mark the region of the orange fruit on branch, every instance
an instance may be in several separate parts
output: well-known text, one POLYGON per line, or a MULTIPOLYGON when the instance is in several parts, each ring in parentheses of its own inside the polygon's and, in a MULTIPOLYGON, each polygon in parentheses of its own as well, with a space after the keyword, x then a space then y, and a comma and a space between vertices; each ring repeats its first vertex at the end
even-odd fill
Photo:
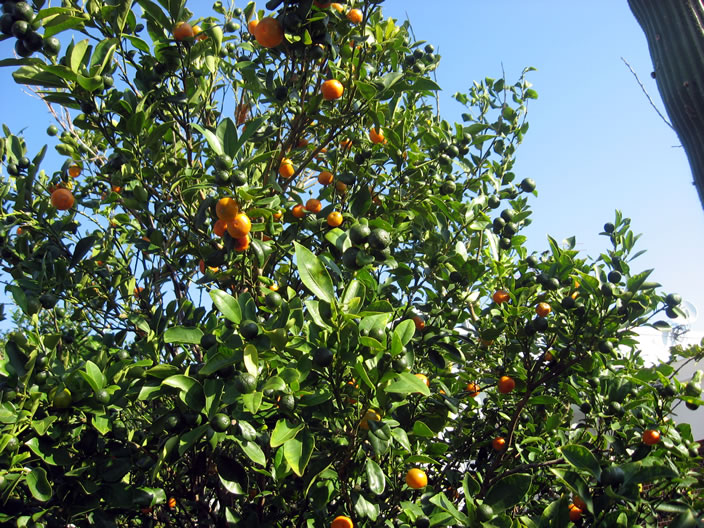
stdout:
POLYGON ((222 237, 227 230, 227 224, 224 220, 218 219, 215 223, 213 227, 213 233, 217 236, 222 237))
POLYGON ((369 131, 369 137, 371 142, 375 144, 385 143, 385 139, 383 131, 379 129, 373 128, 372 127, 369 131))
POLYGON ((228 222, 227 226, 227 230, 231 237, 236 238, 240 238, 244 237, 250 233, 251 229, 251 221, 248 216, 244 213, 240 213, 235 216, 233 220, 228 222))
POLYGON ((651 446, 659 443, 661 438, 660 432, 656 430, 652 429, 648 429, 643 432, 642 440, 644 444, 651 446))
POLYGON ((372 409, 368 409, 362 418, 359 425, 360 429, 369 430, 369 421, 377 421, 381 420, 380 414, 372 409))
POLYGON ((321 92, 325 100, 333 100, 338 99, 343 96, 344 88, 341 82, 335 79, 331 79, 324 81, 321 87, 321 92))
POLYGON ((304 217, 306 214, 306 212, 303 205, 301 204, 297 204, 299 205, 294 206, 292 210, 292 215, 296 218, 300 219, 304 217))
POLYGON ((193 32, 196 40, 198 41, 202 41, 207 39, 208 37, 203 31, 201 27, 197 25, 193 25, 193 32))
POLYGON ((81 167, 77 165, 70 165, 68 169, 68 173, 70 177, 74 178, 78 177, 81 173, 81 167))
POLYGON ((575 522, 576 522, 582 517, 583 511, 583 510, 578 507, 574 504, 570 504, 569 507, 569 517, 570 521, 575 522))
POLYGON ((250 239, 249 235, 244 235, 246 236, 234 238, 234 247, 235 251, 240 252, 247 250, 250 246, 250 239))
POLYGON ((427 486, 428 480, 427 475, 422 469, 416 468, 412 468, 407 472, 405 480, 408 486, 413 489, 418 489, 423 488, 427 486))
POLYGON ((254 30, 253 34, 260 45, 266 48, 272 48, 276 47, 282 43, 284 38, 284 32, 280 22, 276 18, 270 17, 265 17, 259 21, 254 30))
POLYGON ((233 220, 239 211, 239 207, 237 203, 233 198, 229 197, 225 197, 218 200, 216 204, 216 214, 217 218, 225 222, 229 222, 233 220))
POLYGON ((328 185, 332 183, 333 181, 333 174, 328 171, 323 171, 319 174, 318 178, 318 182, 323 185, 328 185))
POLYGON ((293 164, 291 160, 287 158, 282 158, 279 168, 279 173, 282 177, 287 179, 292 177, 294 175, 295 171, 293 164))
POLYGON ((179 22, 175 27, 173 31, 173 36, 176 41, 182 41, 188 38, 194 38, 195 34, 193 27, 189 23, 185 22, 179 22))
POLYGON ((504 290, 498 290, 493 294, 492 299, 496 304, 501 304, 510 300, 510 296, 508 292, 504 290))
POLYGON ((506 444, 506 440, 502 437, 495 437, 492 441, 492 448, 496 451, 501 451, 505 449, 506 444))
POLYGON ((424 330, 425 326, 425 322, 423 318, 422 317, 418 315, 414 315, 412 319, 415 325, 416 331, 420 331, 424 330))
POLYGON ((248 30, 250 34, 254 35, 257 26, 259 22, 259 20, 255 18, 252 18, 248 23, 248 30))
POLYGON ((341 225, 343 221, 343 217, 341 213, 336 211, 332 211, 327 217, 327 220, 326 220, 329 226, 333 227, 337 227, 341 225))
POLYGON ((356 8, 348 11, 346 15, 347 19, 354 24, 358 24, 362 22, 363 18, 363 14, 361 10, 356 8))
POLYGON ((536 311, 537 315, 541 317, 546 317, 551 311, 551 305, 545 302, 540 302, 536 307, 536 311))
POLYGON ((498 389, 500 393, 505 394, 509 393, 513 391, 515 387, 515 381, 511 377, 507 376, 501 376, 498 382, 498 389))
POLYGON ((52 206, 59 210, 68 210, 73 206, 75 201, 74 197, 71 192, 67 189, 62 188, 58 188, 51 193, 50 200, 52 206))
POLYGON ((320 200, 315 199, 311 198, 306 202, 305 209, 310 212, 315 213, 319 213, 322 209, 322 205, 320 201, 320 200))
POLYGON ((421 380, 428 388, 430 384, 430 382, 428 378, 425 374, 419 373, 415 374, 414 375, 414 376, 421 380))
POLYGON ((476 383, 472 382, 471 382, 467 384, 466 389, 470 396, 474 398, 478 396, 480 392, 480 388, 476 383))
POLYGON ((337 516, 331 524, 331 528, 353 528, 353 522, 349 517, 345 516, 337 516))

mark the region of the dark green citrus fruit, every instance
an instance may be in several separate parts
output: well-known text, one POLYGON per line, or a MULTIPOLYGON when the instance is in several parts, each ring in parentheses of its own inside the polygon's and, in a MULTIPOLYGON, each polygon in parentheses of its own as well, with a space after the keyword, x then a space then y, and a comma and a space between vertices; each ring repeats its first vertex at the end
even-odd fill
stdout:
POLYGON ((315 365, 320 368, 324 368, 329 366, 332 364, 334 357, 333 353, 329 348, 321 347, 316 349, 313 353, 312 360, 315 365))
POLYGON ((615 270, 611 270, 613 271, 610 271, 607 277, 607 280, 611 283, 616 284, 620 282, 621 278, 621 273, 615 270))
POLYGON ((448 195, 453 194, 456 190, 457 187, 455 182, 453 181, 448 181, 443 183, 440 189, 440 194, 443 195, 448 195))
POLYGON ((614 232, 615 228, 614 224, 610 223, 607 223, 603 225, 604 232, 609 233, 610 233, 614 232))
POLYGON ((682 301, 682 297, 678 294, 671 293, 666 296, 665 301, 666 304, 671 307, 676 306, 678 306, 682 301))
POLYGON ((384 329, 375 327, 373 327, 369 329, 368 336, 375 339, 380 342, 384 342, 385 333, 384 329))
POLYGON ((241 170, 236 170, 231 173, 230 178, 232 182, 235 186, 241 186, 247 184, 247 178, 245 172, 241 170))
POLYGON ((529 178, 524 178, 519 185, 522 191, 526 192, 530 192, 534 191, 536 187, 536 183, 533 179, 529 178))
POLYGON ((271 292, 266 295, 265 299, 265 303, 267 307, 273 310, 281 306, 283 300, 280 294, 276 292, 271 292))
POLYGON ((54 56, 58 55, 61 46, 59 40, 55 37, 44 38, 43 45, 43 50, 46 54, 50 56, 54 56))
POLYGON ((72 403, 72 397, 71 392, 66 388, 58 390, 54 395, 53 400, 53 407, 60 409, 65 409, 69 407, 72 403))
POLYGON ((215 158, 214 162, 214 166, 219 170, 228 170, 232 167, 232 163, 233 163, 232 159, 229 155, 225 154, 221 154, 215 158))
POLYGON ((357 270, 362 267, 357 263, 357 256, 361 249, 353 246, 345 250, 342 256, 342 262, 345 267, 351 270, 357 270))
POLYGON ((491 195, 488 199, 488 205, 491 209, 495 209, 499 207, 501 203, 501 201, 499 197, 495 195, 491 195))
POLYGON ((13 15, 16 20, 23 20, 29 22, 33 20, 34 16, 34 12, 32 6, 26 2, 22 2, 15 3, 13 10, 13 15))
POLYGON ((391 241, 391 237, 387 231, 381 228, 377 228, 372 230, 369 236, 368 241, 370 247, 374 249, 382 250, 390 245, 391 241))
POLYGON ((253 392, 256 388, 256 378, 251 374, 247 372, 241 374, 237 377, 235 381, 237 390, 244 394, 248 394, 253 392))
POLYGON ((11 28, 11 34, 15 37, 20 39, 24 39, 30 29, 29 22, 22 20, 16 20, 13 24, 11 28))
POLYGON ((105 405, 109 404, 110 400, 110 395, 108 391, 104 389, 100 389, 102 390, 98 390, 95 394, 95 398, 98 403, 105 405))
POLYGON ((11 436, 6 445, 5 448, 8 452, 15 452, 19 447, 19 441, 17 437, 15 436, 11 436))
POLYGON ((200 341, 200 344, 203 348, 208 349, 217 344, 217 337, 213 334, 208 333, 203 335, 200 341))
POLYGON ((416 518, 415 527, 418 528, 429 528, 430 526, 430 520, 427 516, 423 515, 416 518))
POLYGON ((240 333, 244 339, 250 340, 256 338, 259 333, 259 329, 258 324, 251 320, 243 320, 240 324, 239 329, 240 333))
POLYGON ((403 354, 394 359, 392 363, 392 367, 395 372, 400 373, 406 371, 408 368, 408 362, 407 358, 405 354, 403 354))
POLYGON ((210 421, 211 428, 217 432, 225 432, 229 427, 231 423, 230 417, 223 413, 216 413, 210 421))
POLYGON ((348 234, 352 243, 357 245, 361 245, 367 242, 368 238, 371 233, 369 226, 364 224, 359 223, 355 223, 349 230, 348 234))
POLYGON ((15 52, 21 57, 29 57, 32 53, 32 52, 25 44, 22 40, 17 40, 15 43, 15 52))

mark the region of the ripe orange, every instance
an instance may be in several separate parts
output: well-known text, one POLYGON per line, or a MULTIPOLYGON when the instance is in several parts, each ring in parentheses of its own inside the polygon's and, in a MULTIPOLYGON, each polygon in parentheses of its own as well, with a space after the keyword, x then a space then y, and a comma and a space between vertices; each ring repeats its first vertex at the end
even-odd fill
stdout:
POLYGON ((237 203, 233 198, 229 197, 224 197, 219 199, 216 205, 216 214, 217 218, 225 222, 229 222, 233 220, 239 211, 239 207, 237 203))
POLYGON ((498 290, 493 294, 492 299, 496 304, 501 304, 510 300, 510 296, 508 292, 504 290, 498 290))
POLYGON ((349 517, 345 516, 337 516, 331 524, 331 528, 353 528, 353 522, 349 517))
POLYGON ((250 246, 250 239, 249 235, 244 235, 246 236, 234 238, 234 243, 235 241, 234 247, 235 251, 240 252, 247 250, 250 246))
POLYGON ((354 24, 358 24, 362 22, 363 18, 363 14, 361 10, 357 9, 352 9, 350 10, 349 10, 346 16, 347 19, 354 24))
POLYGON ((194 24, 193 28, 193 32, 196 40, 198 41, 202 41, 207 39, 208 37, 202 30, 200 26, 194 24))
POLYGON ((296 218, 300 219, 304 217, 306 213, 303 205, 301 204, 297 204, 299 205, 294 206, 292 210, 292 215, 296 218))
POLYGON ((258 43, 265 48, 273 48, 281 44, 284 38, 284 32, 280 22, 276 19, 272 17, 265 17, 257 24, 253 33, 258 43))
POLYGON ((413 375, 422 381, 423 381, 426 386, 429 387, 430 382, 428 378, 425 374, 419 373, 413 375))
POLYGON ((376 144, 383 143, 385 142, 385 138, 384 135, 383 130, 372 128, 369 131, 369 137, 372 143, 376 144))
POLYGON ((195 36, 194 30, 192 26, 186 22, 181 22, 176 25, 173 31, 173 36, 176 41, 182 41, 187 38, 191 38, 195 36))
POLYGON ((322 205, 320 201, 320 200, 315 199, 311 198, 306 202, 305 209, 309 211, 309 212, 316 213, 320 212, 322 209, 322 205))
POLYGON ((583 511, 586 511, 587 507, 586 503, 584 502, 580 496, 574 494, 573 499, 573 505, 583 511))
POLYGON ((73 206, 75 201, 74 197, 70 191, 66 189, 62 188, 58 188, 51 194, 50 199, 52 206, 59 210, 68 210, 73 206))
POLYGON ((381 420, 381 415, 377 412, 372 409, 368 409, 362 418, 359 425, 360 429, 369 430, 369 421, 377 421, 381 420))
POLYGON ((270 290, 275 292, 279 290, 279 288, 278 284, 274 283, 270 285, 268 287, 270 290))
POLYGON ((283 215, 283 214, 281 211, 277 210, 273 215, 273 219, 277 221, 281 219, 283 215))
POLYGON ((140 297, 144 291, 144 287, 136 286, 133 291, 135 297, 140 297))
POLYGON ((661 435, 659 431, 652 429, 648 429, 644 431, 642 438, 643 442, 647 445, 654 445, 659 443, 661 435))
POLYGON ((569 517, 570 521, 575 522, 577 522, 582 516, 583 510, 573 504, 570 504, 569 509, 569 517))
POLYGON ((505 449, 506 444, 506 440, 502 437, 495 437, 492 441, 492 448, 496 451, 501 451, 505 449))
POLYGON ((500 393, 505 394, 509 393, 513 391, 515 387, 515 381, 511 377, 507 376, 501 376, 498 383, 498 389, 500 393))
POLYGON ((425 326, 425 322, 423 318, 419 315, 415 315, 412 319, 415 325, 416 331, 420 331, 424 330, 425 326))
POLYGON ((471 382, 467 384, 466 389, 470 394, 469 395, 474 398, 478 396, 480 392, 480 388, 476 383, 472 382, 471 382))
POLYGON ((423 488, 427 485, 428 481, 427 474, 422 470, 418 468, 412 468, 407 472, 406 477, 406 482, 409 487, 413 489, 418 489, 423 488))
POLYGON ((333 227, 337 227, 341 225, 343 221, 343 217, 341 213, 336 211, 332 211, 327 217, 327 222, 329 226, 333 227))
POLYGON ((111 188, 112 191, 116 193, 120 193, 122 189, 122 187, 118 185, 112 185, 111 188))
POLYGON ((328 171, 323 171, 319 174, 318 178, 318 182, 323 185, 328 185, 332 183, 333 181, 333 174, 328 171))
POLYGON ((542 317, 546 317, 551 311, 551 307, 548 303, 544 302, 540 302, 536 307, 536 312, 538 316, 542 317))
POLYGON ((68 173, 70 177, 74 178, 78 177, 81 173, 81 167, 77 165, 70 165, 68 169, 68 173))
POLYGON ((342 4, 338 3, 332 3, 331 6, 332 8, 341 13, 344 11, 344 8, 342 4))
POLYGON ((224 220, 218 219, 215 223, 213 227, 213 233, 217 236, 222 237, 226 231, 227 229, 227 224, 224 220))
POLYGON ((336 191, 341 195, 346 193, 347 189, 347 185, 341 181, 337 181, 335 184, 336 191))
POLYGON ((246 213, 238 213, 232 221, 228 222, 227 226, 227 230, 231 237, 236 238, 240 238, 244 237, 250 233, 251 229, 251 221, 246 213))
POLYGON ((327 100, 333 100, 338 99, 343 96, 344 89, 343 85, 338 80, 334 79, 329 79, 324 82, 321 87, 321 91, 324 99, 327 100))
POLYGON ((291 160, 287 158, 282 158, 279 169, 279 174, 284 178, 291 178, 295 172, 293 164, 291 160))
POLYGON ((259 22, 259 20, 255 18, 254 18, 248 22, 248 31, 252 34, 254 35, 257 26, 259 22))
POLYGON ((351 139, 345 139, 340 142, 340 148, 342 148, 344 150, 350 150, 353 145, 353 143, 351 139))
POLYGON ((176 506, 176 499, 172 497, 168 499, 168 506, 170 509, 174 509, 176 506))

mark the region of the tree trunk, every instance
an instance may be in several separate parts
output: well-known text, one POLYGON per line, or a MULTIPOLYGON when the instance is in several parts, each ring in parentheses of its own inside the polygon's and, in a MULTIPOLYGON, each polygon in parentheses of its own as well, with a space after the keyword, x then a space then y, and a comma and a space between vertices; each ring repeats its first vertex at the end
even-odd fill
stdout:
POLYGON ((700 200, 704 208, 704 3, 700 0, 628 0, 629 6, 645 34, 654 66, 655 76, 660 94, 672 124, 687 154, 700 200))

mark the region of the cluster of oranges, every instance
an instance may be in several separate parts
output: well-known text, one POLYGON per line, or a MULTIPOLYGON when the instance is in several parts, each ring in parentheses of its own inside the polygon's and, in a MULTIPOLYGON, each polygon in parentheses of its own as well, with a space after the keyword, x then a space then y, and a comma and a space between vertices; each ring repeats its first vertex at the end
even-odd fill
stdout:
POLYGON ((219 199, 216 205, 216 215, 218 219, 214 227, 214 233, 219 236, 224 235, 225 230, 235 240, 235 250, 239 252, 244 251, 249 248, 250 242, 250 238, 249 234, 252 227, 251 221, 247 214, 240 211, 238 203, 232 197, 224 197, 219 199))

